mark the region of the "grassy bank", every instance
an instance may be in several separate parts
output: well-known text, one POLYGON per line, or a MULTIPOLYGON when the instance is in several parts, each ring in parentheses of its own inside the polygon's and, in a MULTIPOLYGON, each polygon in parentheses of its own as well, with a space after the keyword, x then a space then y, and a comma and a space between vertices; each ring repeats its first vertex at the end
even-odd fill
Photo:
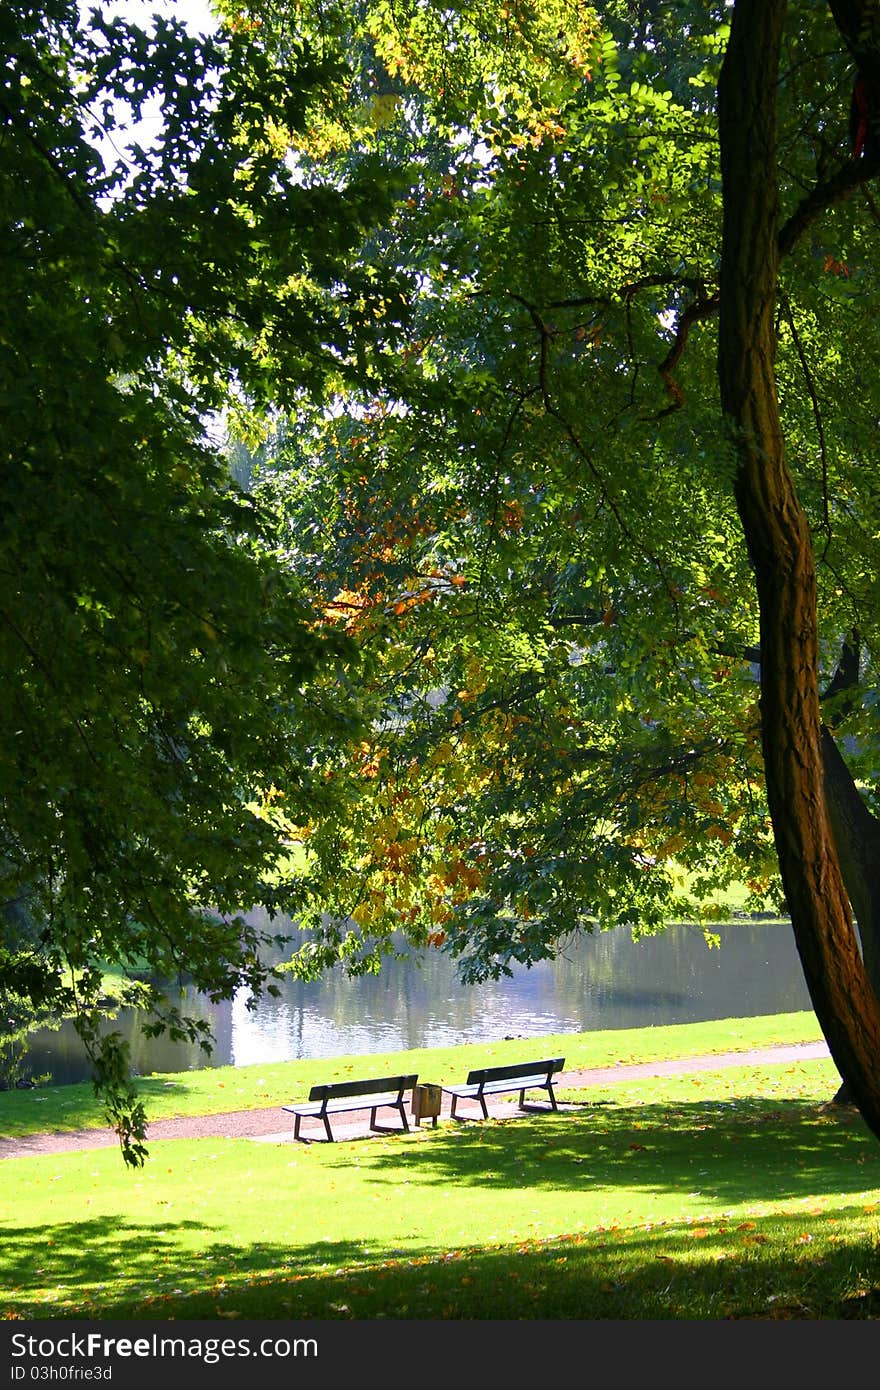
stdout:
MULTIPOLYGON (((143 1170, 127 1171, 115 1149, 5 1160, 0 1204, 0 1315, 10 1318, 514 1318, 666 1319, 866 1317, 879 1311, 880 1147, 856 1113, 826 1109, 838 1078, 830 1060, 760 1067, 738 1067, 560 1093, 561 1113, 456 1124, 328 1145, 239 1140, 157 1141, 143 1170)), ((658 1057, 656 1032, 672 1034, 680 1056, 697 1050, 690 1028, 630 1033, 622 1061, 658 1057)), ((776 1041, 803 1041, 816 1033, 790 1019, 776 1041)), ((455 1076, 461 1076, 472 1050, 450 1049, 455 1076)), ((768 1033, 751 1027, 742 1046, 765 1045, 768 1033)), ((731 1047, 726 1024, 716 1026, 717 1051, 731 1047)), ((564 1054, 580 1059, 569 1034, 564 1054)))

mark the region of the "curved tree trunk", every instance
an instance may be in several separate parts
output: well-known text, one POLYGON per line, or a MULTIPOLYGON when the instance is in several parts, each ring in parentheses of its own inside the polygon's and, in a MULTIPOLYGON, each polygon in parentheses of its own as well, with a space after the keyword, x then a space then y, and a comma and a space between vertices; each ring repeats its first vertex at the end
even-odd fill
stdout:
POLYGON ((785 458, 775 379, 775 314, 778 259, 778 222, 775 103, 785 0, 737 0, 719 85, 719 111, 724 217, 723 221, 718 370, 722 407, 737 454, 735 497, 755 575, 760 611, 762 663, 761 688, 762 743, 768 800, 784 889, 809 993, 834 1060, 870 1128, 880 1138, 880 1008, 861 958, 825 805, 818 684, 818 641, 814 558, 808 523, 785 458))

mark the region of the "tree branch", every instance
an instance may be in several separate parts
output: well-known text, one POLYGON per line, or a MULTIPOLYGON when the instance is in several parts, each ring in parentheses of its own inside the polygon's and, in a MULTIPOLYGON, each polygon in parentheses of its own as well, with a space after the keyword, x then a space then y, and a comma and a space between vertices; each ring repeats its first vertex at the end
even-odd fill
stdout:
POLYGON ((880 174, 880 158, 863 157, 851 160, 829 179, 815 187, 799 204, 783 224, 779 232, 777 244, 780 258, 789 254, 803 234, 826 209, 848 198, 851 193, 880 174))

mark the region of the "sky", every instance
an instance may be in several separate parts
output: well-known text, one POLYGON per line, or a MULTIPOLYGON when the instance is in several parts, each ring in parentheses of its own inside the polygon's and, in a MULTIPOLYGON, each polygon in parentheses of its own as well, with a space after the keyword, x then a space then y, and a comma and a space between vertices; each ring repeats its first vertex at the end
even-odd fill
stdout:
MULTIPOLYGON (((166 18, 177 16, 193 34, 209 33, 217 26, 209 0, 79 0, 81 13, 97 7, 106 18, 119 17, 148 28, 151 14, 159 14, 166 18)), ((144 106, 141 121, 127 127, 123 139, 121 131, 115 138, 126 145, 133 138, 148 147, 163 121, 159 101, 148 101, 144 106)), ((113 142, 108 150, 104 150, 99 141, 98 148, 111 161, 118 150, 113 142)))
MULTIPOLYGON (((215 22, 208 0, 105 0, 97 6, 104 12, 110 15, 118 14, 135 22, 143 22, 144 18, 152 13, 159 13, 166 16, 177 15, 191 31, 197 33, 208 32, 213 29, 215 22)), ((95 0, 86 0, 87 5, 95 0)))

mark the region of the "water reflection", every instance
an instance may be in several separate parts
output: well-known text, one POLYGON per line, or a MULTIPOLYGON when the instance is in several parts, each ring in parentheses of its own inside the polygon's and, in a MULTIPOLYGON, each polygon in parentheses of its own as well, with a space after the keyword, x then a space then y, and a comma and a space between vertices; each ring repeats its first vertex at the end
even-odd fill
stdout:
MULTIPOLYGON (((698 928, 677 924, 659 936, 635 942, 622 930, 576 938, 557 960, 517 969, 512 979, 475 986, 461 985, 452 962, 432 951, 417 961, 389 961, 379 975, 350 980, 337 971, 312 984, 286 980, 280 998, 265 997, 252 1009, 244 991, 231 1001, 215 1006, 190 991, 185 994, 186 1008, 210 1022, 217 1044, 209 1058, 195 1046, 144 1037, 139 1013, 125 1009, 110 1025, 129 1038, 134 1069, 140 1074, 373 1052, 551 1034, 695 1022, 718 1018, 759 1016, 812 1008, 789 925, 743 922, 719 928, 721 947, 709 950, 698 928)), ((32 1074, 48 1073, 60 1084, 89 1078, 89 1071, 73 1029, 66 1024, 59 1031, 35 1033, 28 1063, 32 1074)))

